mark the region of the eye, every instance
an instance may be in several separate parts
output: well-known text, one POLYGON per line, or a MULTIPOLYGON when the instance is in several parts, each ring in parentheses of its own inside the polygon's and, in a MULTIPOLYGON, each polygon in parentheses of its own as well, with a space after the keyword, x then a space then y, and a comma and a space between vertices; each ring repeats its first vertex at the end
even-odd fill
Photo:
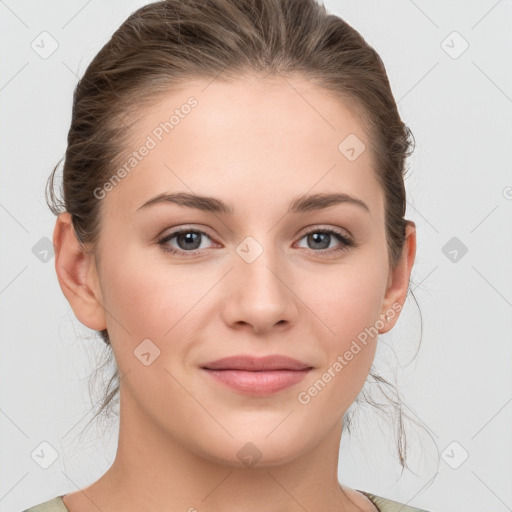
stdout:
POLYGON ((349 247, 354 245, 354 241, 342 232, 334 229, 322 229, 316 228, 309 231, 300 239, 306 238, 307 243, 311 244, 314 252, 319 254, 334 253, 341 251, 346 251, 349 247), (341 245, 333 249, 329 247, 333 239, 338 241, 341 245))
POLYGON ((192 254, 201 249, 205 249, 201 245, 202 238, 205 237, 211 240, 211 238, 204 232, 199 230, 185 229, 176 230, 157 241, 163 251, 174 254, 192 254), (172 247, 169 242, 176 237, 177 248, 172 247))
MULTIPOLYGON (((203 238, 212 240, 210 236, 203 231, 189 228, 181 228, 173 232, 158 240, 158 244, 164 252, 175 254, 191 256, 201 252, 205 247, 201 247, 203 238), (173 247, 169 242, 175 238, 178 247, 173 247)), ((330 254, 348 250, 349 247, 355 245, 354 241, 342 232, 334 229, 324 229, 316 228, 309 231, 302 236, 300 240, 306 238, 308 243, 312 245, 312 252, 319 254, 330 254), (340 245, 334 248, 330 247, 333 240, 337 240, 340 245)))

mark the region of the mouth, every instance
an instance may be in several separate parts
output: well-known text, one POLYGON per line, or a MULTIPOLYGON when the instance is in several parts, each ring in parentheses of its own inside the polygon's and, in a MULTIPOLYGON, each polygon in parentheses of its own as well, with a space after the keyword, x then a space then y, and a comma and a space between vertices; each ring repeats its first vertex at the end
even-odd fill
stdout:
POLYGON ((262 357, 245 356, 241 355, 220 359, 206 364, 200 368, 218 383, 231 389, 244 394, 257 395, 266 395, 283 390, 300 382, 311 371, 313 367, 301 361, 285 356, 277 355, 262 357))

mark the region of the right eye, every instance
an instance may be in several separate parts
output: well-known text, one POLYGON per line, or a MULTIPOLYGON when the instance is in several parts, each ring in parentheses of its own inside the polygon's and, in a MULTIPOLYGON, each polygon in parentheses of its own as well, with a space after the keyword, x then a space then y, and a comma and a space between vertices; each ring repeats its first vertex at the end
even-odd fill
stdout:
POLYGON ((204 231, 189 229, 180 229, 168 234, 157 242, 164 252, 175 254, 188 255, 195 255, 199 250, 200 252, 202 238, 205 237, 211 240, 212 239, 204 231), (176 248, 168 243, 175 238, 177 245, 182 247, 176 248))

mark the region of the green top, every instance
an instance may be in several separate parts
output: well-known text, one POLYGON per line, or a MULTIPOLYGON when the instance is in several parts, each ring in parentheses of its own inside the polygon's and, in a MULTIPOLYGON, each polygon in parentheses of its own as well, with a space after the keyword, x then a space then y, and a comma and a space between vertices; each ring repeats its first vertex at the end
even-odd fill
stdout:
MULTIPOLYGON (((358 491, 366 496, 377 508, 381 512, 429 512, 422 509, 416 508, 369 493, 364 491, 358 490, 358 491)), ((65 495, 61 495, 50 500, 25 510, 24 512, 69 512, 64 503, 62 497, 65 495)))

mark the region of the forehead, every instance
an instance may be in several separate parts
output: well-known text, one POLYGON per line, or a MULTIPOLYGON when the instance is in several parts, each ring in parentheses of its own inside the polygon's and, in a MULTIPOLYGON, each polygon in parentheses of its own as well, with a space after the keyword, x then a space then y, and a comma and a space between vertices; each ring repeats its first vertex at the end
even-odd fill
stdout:
POLYGON ((105 208, 134 212, 145 200, 160 193, 180 191, 219 197, 232 204, 240 201, 239 207, 276 207, 278 199, 282 198, 282 205, 288 206, 290 198, 307 193, 342 192, 357 196, 367 203, 375 216, 382 215, 383 197, 373 166, 369 137, 362 122, 345 104, 328 92, 305 79, 250 75, 231 83, 219 80, 199 80, 190 82, 180 89, 161 96, 152 106, 141 110, 130 135, 133 142, 125 151, 123 179, 108 193, 105 208))

